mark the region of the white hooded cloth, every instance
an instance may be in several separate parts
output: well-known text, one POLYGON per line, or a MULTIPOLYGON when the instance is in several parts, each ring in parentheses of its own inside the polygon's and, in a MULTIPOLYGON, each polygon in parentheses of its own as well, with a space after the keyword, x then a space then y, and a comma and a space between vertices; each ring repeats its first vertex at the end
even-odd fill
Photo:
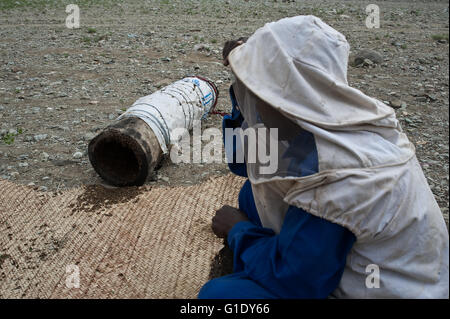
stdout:
POLYGON ((333 293, 333 297, 374 298, 449 298, 449 239, 445 222, 415 155, 414 147, 402 130, 393 110, 383 103, 349 86, 347 82, 347 70, 349 46, 344 36, 314 16, 298 16, 267 24, 255 32, 246 43, 234 49, 229 56, 230 65, 237 80, 235 87, 236 97, 248 127, 280 127, 279 149, 286 149, 295 138, 296 130, 292 128, 292 124, 313 134, 318 154, 319 172, 308 176, 301 176, 290 173, 282 159, 275 173, 261 174, 261 165, 247 162, 247 169, 262 224, 279 232, 289 205, 300 207, 312 214, 343 226, 354 233, 357 240, 348 256, 345 270, 339 286, 333 293), (373 288, 365 281, 374 279, 373 265, 379 269, 379 288, 373 288))

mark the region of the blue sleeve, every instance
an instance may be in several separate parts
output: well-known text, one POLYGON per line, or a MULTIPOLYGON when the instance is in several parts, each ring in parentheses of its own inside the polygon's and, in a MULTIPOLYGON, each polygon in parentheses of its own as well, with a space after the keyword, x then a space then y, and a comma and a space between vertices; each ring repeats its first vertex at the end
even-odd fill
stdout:
MULTIPOLYGON (((237 101, 235 97, 234 92, 232 87, 230 87, 230 97, 232 104, 232 111, 231 115, 225 115, 222 121, 224 145, 225 143, 225 128, 237 128, 241 127, 243 120, 244 120, 238 108, 237 101)), ((237 163, 236 158, 236 141, 234 137, 233 144, 233 149, 231 154, 233 161, 228 164, 230 170, 235 174, 243 177, 247 177, 246 163, 237 163)))
POLYGON ((228 242, 234 253, 234 272, 244 271, 247 276, 268 290, 281 298, 326 298, 337 288, 344 270, 347 255, 356 239, 350 231, 343 227, 310 214, 292 205, 288 210, 280 233, 277 235, 270 229, 260 227, 250 222, 238 222, 228 234, 228 242))

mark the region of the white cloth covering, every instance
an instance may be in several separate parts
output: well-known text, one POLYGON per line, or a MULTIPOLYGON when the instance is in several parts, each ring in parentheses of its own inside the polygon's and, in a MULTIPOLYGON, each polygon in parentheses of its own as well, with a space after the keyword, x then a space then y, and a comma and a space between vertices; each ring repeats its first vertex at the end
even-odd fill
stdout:
MULTIPOLYGON (((319 160, 319 173, 304 177, 287 173, 286 163, 280 162, 276 174, 261 175, 258 164, 247 163, 247 169, 252 186, 258 211, 264 226, 280 231, 286 209, 290 205, 301 207, 310 213, 346 227, 355 234, 357 240, 348 256, 347 264, 340 284, 332 296, 346 298, 449 298, 449 236, 444 220, 415 155, 415 149, 403 132, 392 108, 347 84, 347 69, 349 46, 344 36, 314 16, 298 16, 267 24, 255 32, 246 43, 234 49, 229 56, 230 65, 237 80, 235 87, 236 97, 248 127, 278 127, 282 131, 285 123, 293 123, 314 135, 319 160), (367 267, 374 264, 380 268, 380 288, 366 287, 367 267)), ((289 136, 285 128, 280 141, 280 149, 295 138, 295 128, 289 136)))

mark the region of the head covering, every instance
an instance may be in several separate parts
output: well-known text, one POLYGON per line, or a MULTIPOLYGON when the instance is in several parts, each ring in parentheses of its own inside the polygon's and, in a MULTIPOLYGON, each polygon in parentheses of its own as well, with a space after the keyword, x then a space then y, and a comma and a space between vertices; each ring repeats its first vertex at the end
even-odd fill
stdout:
MULTIPOLYGON (((236 77, 235 93, 248 127, 277 127, 283 143, 279 143, 280 154, 297 138, 302 129, 315 135, 319 159, 319 173, 327 170, 364 168, 404 163, 414 155, 414 148, 403 132, 392 108, 348 85, 347 80, 347 69, 349 46, 344 36, 314 16, 298 16, 269 23, 255 32, 246 42, 232 51, 228 57, 233 72, 236 77)), ((301 177, 300 173, 288 173, 282 158, 276 174, 258 174, 260 165, 253 165, 251 178, 254 183, 278 177, 301 177)))

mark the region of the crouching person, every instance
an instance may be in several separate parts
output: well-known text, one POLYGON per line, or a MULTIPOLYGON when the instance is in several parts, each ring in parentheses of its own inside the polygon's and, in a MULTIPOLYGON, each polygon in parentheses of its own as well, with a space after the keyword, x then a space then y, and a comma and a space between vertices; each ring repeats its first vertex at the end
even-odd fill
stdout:
POLYGON ((224 118, 223 128, 241 128, 242 132, 253 129, 256 139, 247 138, 225 141, 226 152, 234 161, 229 164, 231 171, 247 178, 239 194, 239 208, 225 206, 216 212, 212 222, 213 230, 218 237, 226 238, 234 254, 234 274, 208 281, 199 292, 200 298, 449 298, 449 238, 444 220, 415 155, 414 147, 403 132, 393 110, 381 102, 349 86, 347 82, 348 43, 343 35, 313 16, 298 16, 267 24, 249 38, 229 43, 224 47, 224 64, 230 66, 235 77, 230 93, 233 106, 232 114, 224 118), (276 170, 267 170, 267 161, 260 160, 260 148, 267 150, 266 146, 276 140, 277 154, 270 154, 270 160, 276 163, 276 170), (245 163, 236 161, 238 151, 244 153, 245 163))

